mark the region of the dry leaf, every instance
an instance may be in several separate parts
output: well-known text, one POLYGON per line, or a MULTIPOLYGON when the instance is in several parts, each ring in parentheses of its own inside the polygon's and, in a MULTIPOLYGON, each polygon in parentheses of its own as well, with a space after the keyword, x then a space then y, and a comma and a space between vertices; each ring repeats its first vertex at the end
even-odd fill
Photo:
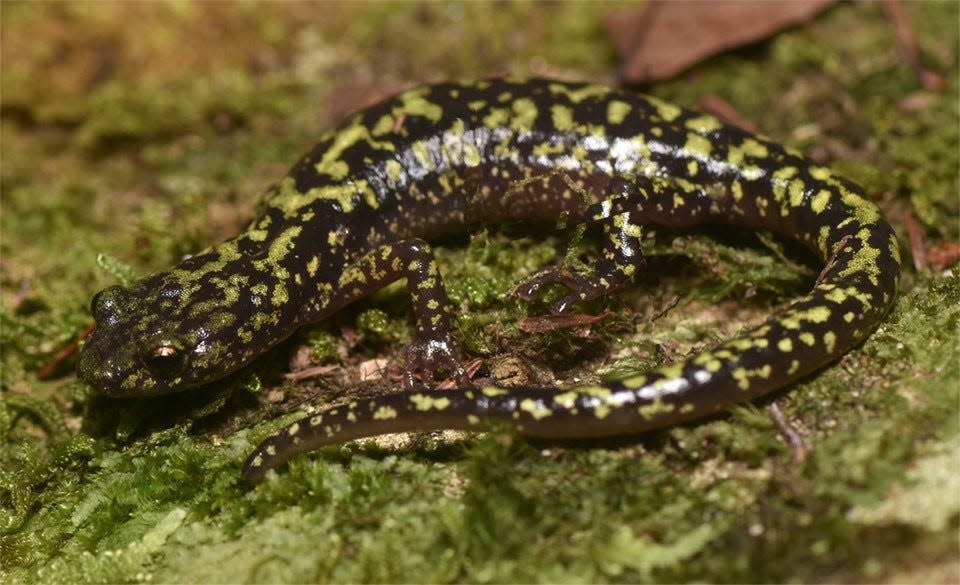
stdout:
POLYGON ((549 315, 533 317, 528 317, 521 320, 518 325, 521 330, 528 333, 542 333, 558 329, 567 328, 583 327, 597 322, 612 315, 612 312, 607 311, 599 315, 576 314, 549 315))
POLYGON ((377 358, 364 361, 359 366, 360 381, 365 381, 378 380, 382 378, 383 374, 387 367, 389 360, 381 358, 377 358))
POLYGON ((960 260, 960 246, 952 242, 945 241, 936 246, 929 248, 926 255, 928 264, 937 270, 941 271, 957 264, 960 260))
POLYGON ((740 0, 667 2, 663 0, 654 0, 643 7, 615 12, 605 19, 605 27, 621 58, 620 76, 623 81, 638 83, 668 78, 711 56, 732 48, 762 40, 783 29, 803 23, 831 5, 836 0, 788 0, 773 2, 761 2, 740 0))

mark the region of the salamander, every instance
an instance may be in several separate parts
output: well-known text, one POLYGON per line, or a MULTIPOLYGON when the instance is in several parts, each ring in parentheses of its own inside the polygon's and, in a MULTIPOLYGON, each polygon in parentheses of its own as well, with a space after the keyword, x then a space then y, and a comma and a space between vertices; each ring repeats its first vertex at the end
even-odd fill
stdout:
POLYGON ((418 86, 356 113, 320 140, 265 197, 263 211, 242 233, 133 284, 106 288, 93 298, 91 309, 98 326, 80 351, 78 377, 108 396, 145 396, 185 390, 215 381, 237 371, 305 324, 321 320, 355 300, 400 279, 406 279, 416 324, 412 342, 404 349, 405 375, 399 391, 326 408, 265 439, 246 460, 242 477, 253 484, 294 454, 353 439, 386 433, 443 429, 480 430, 497 420, 513 425, 521 435, 549 439, 593 438, 637 433, 703 417, 785 386, 839 358, 871 332, 893 301, 900 273, 899 246, 891 227, 860 187, 783 146, 662 100, 590 84, 537 79, 418 86), (464 372, 459 351, 451 339, 451 307, 427 240, 486 224, 509 221, 556 222, 595 224, 602 237, 592 269, 581 273, 559 265, 532 274, 515 292, 532 301, 550 284, 565 287, 565 294, 551 309, 557 314, 631 284, 643 264, 640 229, 647 224, 683 228, 710 223, 769 231, 801 242, 826 264, 812 289, 755 327, 714 348, 653 371, 612 382, 571 387, 475 386, 464 372), (417 382, 417 373, 429 382, 437 370, 454 376, 458 388, 439 390, 417 382))

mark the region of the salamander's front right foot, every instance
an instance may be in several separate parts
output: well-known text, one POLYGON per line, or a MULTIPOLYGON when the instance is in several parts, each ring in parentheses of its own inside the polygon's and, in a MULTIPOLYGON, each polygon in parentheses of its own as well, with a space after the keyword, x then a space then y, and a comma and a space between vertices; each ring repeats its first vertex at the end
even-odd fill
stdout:
POLYGON ((464 367, 458 350, 455 343, 447 336, 434 338, 418 336, 403 349, 404 369, 403 385, 405 390, 413 390, 416 386, 416 374, 419 373, 423 382, 428 385, 434 379, 435 373, 441 372, 455 379, 458 387, 468 387, 471 383, 464 367))

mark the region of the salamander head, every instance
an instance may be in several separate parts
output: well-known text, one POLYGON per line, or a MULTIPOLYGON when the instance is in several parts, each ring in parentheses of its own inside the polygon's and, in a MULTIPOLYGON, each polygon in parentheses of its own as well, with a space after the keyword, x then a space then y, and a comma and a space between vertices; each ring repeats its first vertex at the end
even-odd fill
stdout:
POLYGON ((93 298, 91 310, 98 325, 82 348, 77 369, 79 377, 107 396, 144 396, 168 393, 212 382, 240 368, 255 357, 250 344, 241 342, 242 333, 236 310, 241 292, 239 288, 202 286, 181 283, 168 272, 145 278, 128 287, 114 286, 103 290, 93 298), (223 300, 228 297, 235 302, 233 306, 223 300))

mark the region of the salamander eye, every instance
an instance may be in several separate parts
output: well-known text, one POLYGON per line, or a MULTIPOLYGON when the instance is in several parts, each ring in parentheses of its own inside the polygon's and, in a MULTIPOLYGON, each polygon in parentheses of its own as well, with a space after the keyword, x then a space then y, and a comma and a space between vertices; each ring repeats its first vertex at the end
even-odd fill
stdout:
POLYGON ((178 373, 183 366, 184 362, 184 352, 172 342, 168 341, 162 341, 155 345, 146 357, 146 366, 155 376, 162 377, 168 377, 178 373))

